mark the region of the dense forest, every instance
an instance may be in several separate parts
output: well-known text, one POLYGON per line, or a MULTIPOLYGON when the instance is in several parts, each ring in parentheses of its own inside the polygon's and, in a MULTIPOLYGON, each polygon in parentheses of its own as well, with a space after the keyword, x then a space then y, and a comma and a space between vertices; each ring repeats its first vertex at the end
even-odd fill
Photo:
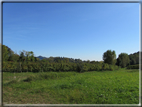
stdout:
POLYGON ((134 53, 129 55, 127 53, 123 53, 119 54, 118 58, 116 60, 116 56, 115 51, 107 50, 103 55, 103 61, 89 61, 91 60, 84 61, 80 60, 82 59, 77 59, 62 57, 50 57, 48 58, 40 56, 36 57, 34 56, 34 52, 32 51, 26 51, 24 50, 22 51, 18 54, 16 53, 7 46, 3 45, 2 46, 2 59, 3 63, 2 64, 2 68, 3 72, 47 72, 54 71, 58 72, 71 71, 81 72, 90 71, 103 71, 112 70, 116 70, 120 68, 124 68, 127 67, 127 69, 138 69, 139 67, 139 52, 134 53))

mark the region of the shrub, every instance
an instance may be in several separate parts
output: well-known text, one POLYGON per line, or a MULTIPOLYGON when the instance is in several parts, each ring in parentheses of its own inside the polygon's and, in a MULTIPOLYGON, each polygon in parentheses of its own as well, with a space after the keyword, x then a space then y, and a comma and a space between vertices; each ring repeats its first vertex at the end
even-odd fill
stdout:
POLYGON ((127 66, 127 69, 139 69, 139 64, 135 64, 137 65, 131 65, 127 66))
POLYGON ((83 73, 83 65, 81 64, 77 64, 77 68, 76 71, 81 73, 82 71, 83 73))
POLYGON ((102 65, 100 64, 96 64, 94 69, 95 71, 99 71, 102 70, 102 65))
POLYGON ((109 65, 109 68, 112 72, 114 70, 114 66, 113 65, 109 65))
POLYGON ((102 66, 102 70, 109 70, 110 68, 109 69, 109 64, 105 63, 103 63, 102 66))

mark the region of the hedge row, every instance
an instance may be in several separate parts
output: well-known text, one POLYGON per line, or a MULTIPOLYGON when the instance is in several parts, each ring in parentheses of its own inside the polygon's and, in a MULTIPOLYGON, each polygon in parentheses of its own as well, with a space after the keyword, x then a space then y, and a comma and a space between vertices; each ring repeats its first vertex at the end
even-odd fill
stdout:
POLYGON ((127 69, 139 69, 139 64, 135 64, 137 65, 131 65, 127 66, 127 69))
POLYGON ((83 72, 88 71, 105 71, 110 70, 112 71, 118 69, 118 66, 114 65, 109 65, 105 63, 94 64, 88 63, 56 63, 40 62, 22 62, 24 63, 20 62, 13 62, 7 61, 9 62, 3 62, 3 66, 2 68, 3 72, 47 72, 54 71, 58 72, 71 71, 83 72))

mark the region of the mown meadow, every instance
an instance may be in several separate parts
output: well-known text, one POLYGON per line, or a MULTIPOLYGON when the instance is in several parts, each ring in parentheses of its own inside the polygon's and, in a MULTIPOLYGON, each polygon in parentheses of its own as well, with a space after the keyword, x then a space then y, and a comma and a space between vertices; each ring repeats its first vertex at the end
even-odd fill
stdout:
POLYGON ((3 103, 6 104, 138 104, 139 102, 139 71, 138 69, 128 70, 130 69, 120 68, 122 69, 111 71, 95 71, 79 73, 77 72, 40 72, 36 73, 30 72, 17 73, 3 72, 3 103))

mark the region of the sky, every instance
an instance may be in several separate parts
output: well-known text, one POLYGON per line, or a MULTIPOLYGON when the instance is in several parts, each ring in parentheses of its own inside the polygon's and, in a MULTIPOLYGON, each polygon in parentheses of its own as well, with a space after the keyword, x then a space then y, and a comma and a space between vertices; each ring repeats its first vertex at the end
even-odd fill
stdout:
POLYGON ((117 58, 120 53, 124 53, 131 54, 140 51, 139 22, 139 3, 3 3, 3 45, 5 45, 12 49, 14 52, 18 53, 23 50, 28 51, 33 51, 36 57, 40 55, 46 57, 65 57, 84 60, 88 60, 103 61, 103 53, 109 50, 115 51, 117 58))

